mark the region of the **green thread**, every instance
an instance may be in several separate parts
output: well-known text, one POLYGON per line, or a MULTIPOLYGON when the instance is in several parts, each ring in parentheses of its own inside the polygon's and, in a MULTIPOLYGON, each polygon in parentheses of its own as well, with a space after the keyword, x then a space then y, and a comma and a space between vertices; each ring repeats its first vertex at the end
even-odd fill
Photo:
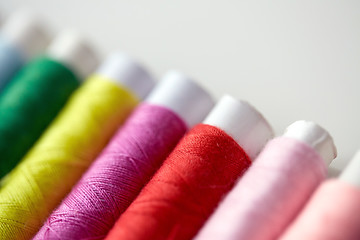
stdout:
POLYGON ((41 134, 55 117, 64 105, 73 91, 79 86, 80 82, 71 70, 62 64, 50 59, 46 57, 42 57, 35 60, 26 66, 19 73, 8 85, 4 90, 0 96, 0 178, 4 177, 7 173, 11 171, 41 135, 41 134))

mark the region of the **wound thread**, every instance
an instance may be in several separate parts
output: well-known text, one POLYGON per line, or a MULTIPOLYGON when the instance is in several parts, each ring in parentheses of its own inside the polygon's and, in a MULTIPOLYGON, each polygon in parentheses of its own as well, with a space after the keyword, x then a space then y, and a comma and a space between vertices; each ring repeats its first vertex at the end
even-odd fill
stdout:
POLYGON ((0 93, 4 88, 13 78, 22 67, 29 61, 41 54, 48 43, 49 39, 48 29, 42 24, 45 22, 38 18, 35 14, 28 11, 17 11, 8 18, 1 27, 0 38, 0 93))
POLYGON ((359 226, 360 218, 360 192, 359 188, 345 182, 333 179, 325 181, 314 194, 303 210, 293 223, 290 226, 280 239, 283 240, 340 240, 344 239, 349 240, 356 240, 360 239, 360 230, 359 226))
POLYGON ((250 165, 251 161, 241 147, 236 143, 234 139, 218 128, 204 124, 198 124, 183 138, 146 186, 142 190, 139 195, 119 219, 109 234, 106 239, 126 239, 130 240, 153 239, 191 239, 214 209, 224 194, 231 189, 235 181, 250 165))
POLYGON ((27 155, 15 169, 4 179, 4 183, 0 193, 0 239, 29 239, 37 232, 53 209, 57 206, 66 195, 106 144, 112 135, 139 101, 132 93, 103 77, 94 75, 80 88, 76 91, 59 115, 27 155))
POLYGON ((41 135, 46 128, 65 104, 70 95, 79 85, 79 80, 69 69, 62 64, 45 57, 35 60, 25 67, 9 84, 5 89, 0 96, 0 114, 1 118, 0 125, 0 179, 13 169, 16 165, 41 135))
POLYGON ((24 64, 25 63, 25 59, 23 55, 3 37, 0 32, 0 93, 4 88, 7 84, 21 68, 24 64))
POLYGON ((103 239, 118 218, 126 209, 175 146, 187 129, 185 123, 174 113, 164 107, 143 103, 134 112, 100 155, 62 203, 51 215, 34 239, 103 239))
POLYGON ((327 172, 327 168, 324 161, 318 153, 310 146, 296 139, 284 137, 279 137, 269 142, 249 170, 230 192, 219 206, 200 232, 196 238, 197 240, 210 239, 222 239, 226 240, 239 239, 264 240, 277 239, 302 208, 320 183, 325 179, 327 172))

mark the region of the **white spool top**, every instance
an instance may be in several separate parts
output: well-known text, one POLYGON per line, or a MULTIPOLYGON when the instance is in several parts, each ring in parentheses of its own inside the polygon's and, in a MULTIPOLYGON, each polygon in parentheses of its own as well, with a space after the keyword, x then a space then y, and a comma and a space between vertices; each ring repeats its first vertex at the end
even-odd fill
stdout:
POLYGON ((47 54, 52 58, 64 64, 70 68, 79 78, 81 80, 85 79, 88 75, 94 71, 98 64, 98 60, 97 55, 90 44, 77 33, 69 31, 65 31, 56 37, 50 45, 47 50, 47 54))
POLYGON ((125 87, 132 91, 139 99, 144 99, 151 90, 155 84, 155 82, 146 69, 141 65, 126 55, 121 53, 115 53, 106 59, 104 63, 100 67, 97 71, 97 74, 107 77, 110 80, 118 84, 122 87, 125 87))
POLYGON ((1 34, 5 39, 16 47, 22 53, 25 60, 29 60, 34 57, 44 52, 44 50, 48 44, 50 39, 50 35, 40 19, 30 12, 21 11, 12 15, 3 25, 1 30, 1 34))
POLYGON ((357 151, 357 152, 350 162, 348 164, 339 177, 340 180, 343 181, 350 183, 350 184, 355 186, 360 187, 360 151, 357 151))
POLYGON ((313 122, 309 121, 300 120, 295 122, 287 127, 283 136, 296 139, 301 141, 309 145, 316 150, 319 154, 324 160, 327 165, 330 165, 331 161, 336 157, 337 153, 333 140, 329 133, 319 125, 313 122))
POLYGON ((203 123, 215 126, 223 130, 228 134, 233 137, 236 142, 240 145, 251 159, 254 160, 263 148, 268 140, 270 140, 274 135, 271 127, 264 117, 253 107, 248 103, 244 101, 238 100, 228 95, 224 95, 220 100, 206 118, 203 123))
POLYGON ((181 118, 182 118, 189 128, 193 127, 195 124, 199 123, 203 120, 214 105, 214 101, 207 91, 206 91, 190 78, 177 71, 169 71, 155 87, 145 101, 149 103, 162 106, 172 110, 181 118))

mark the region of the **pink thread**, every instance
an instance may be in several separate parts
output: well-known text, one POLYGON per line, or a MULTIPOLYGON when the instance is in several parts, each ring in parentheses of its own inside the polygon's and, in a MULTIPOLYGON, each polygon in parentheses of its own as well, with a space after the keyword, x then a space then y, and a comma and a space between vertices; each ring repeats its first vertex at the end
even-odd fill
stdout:
POLYGON ((51 239, 71 240, 76 239, 103 239, 121 214, 125 210, 147 182, 187 130, 185 123, 175 113, 163 107, 144 103, 139 106, 113 138, 103 152, 92 165, 72 191, 58 208, 51 215, 45 224, 33 239, 51 239))
POLYGON ((295 217, 301 209, 315 189, 326 176, 326 167, 324 161, 313 148, 306 144, 294 139, 283 137, 279 137, 269 142, 249 170, 226 197, 195 239, 200 240, 218 239, 227 240, 240 239, 263 240, 269 240, 276 239, 286 227, 295 217))
POLYGON ((302 212, 288 229, 281 239, 282 240, 360 240, 360 191, 358 187, 352 186, 348 183, 342 182, 338 180, 328 180, 320 186, 302 212))

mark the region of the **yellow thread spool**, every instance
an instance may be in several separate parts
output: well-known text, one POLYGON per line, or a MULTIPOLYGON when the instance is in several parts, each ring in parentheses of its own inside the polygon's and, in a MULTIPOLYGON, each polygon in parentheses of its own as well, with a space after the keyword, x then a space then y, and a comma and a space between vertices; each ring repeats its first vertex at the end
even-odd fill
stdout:
POLYGON ((99 75, 94 75, 79 89, 75 93, 57 118, 28 154, 9 176, 4 179, 3 187, 0 191, 0 239, 29 239, 36 233, 51 212, 66 195, 106 144, 115 131, 140 100, 125 88, 121 88, 116 84, 99 75))

